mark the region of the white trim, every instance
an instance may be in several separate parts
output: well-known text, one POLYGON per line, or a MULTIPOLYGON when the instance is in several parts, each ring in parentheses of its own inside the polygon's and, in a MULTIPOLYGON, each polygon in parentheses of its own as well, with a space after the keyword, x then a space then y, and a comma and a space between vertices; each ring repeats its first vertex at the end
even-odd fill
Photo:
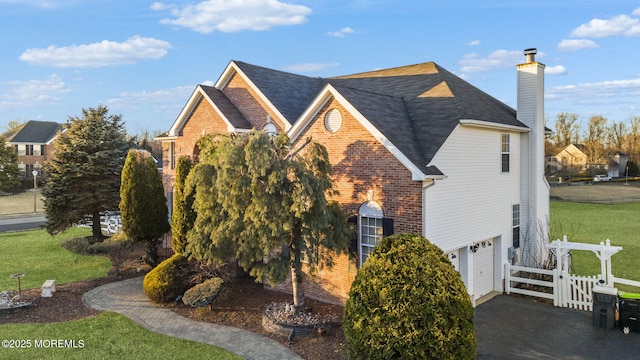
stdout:
POLYGON ((248 84, 251 89, 253 89, 260 98, 267 106, 283 123, 285 128, 285 132, 290 130, 292 126, 290 122, 282 115, 277 107, 272 104, 269 100, 260 90, 250 79, 250 78, 243 73, 234 61, 231 61, 223 73, 214 86, 220 90, 227 86, 229 82, 235 74, 239 74, 244 81, 248 84))
POLYGON ((413 181, 423 181, 429 177, 411 162, 399 149, 362 115, 350 102, 343 97, 337 89, 328 83, 319 93, 288 132, 291 142, 294 143, 326 103, 333 97, 363 126, 399 161, 411 172, 413 181))
POLYGON ((524 133, 532 131, 529 128, 518 126, 503 124, 496 123, 487 121, 470 119, 460 119, 459 122, 461 125, 477 127, 504 131, 506 130, 524 133))
POLYGON ((190 97, 187 103, 170 129, 168 133, 169 137, 178 137, 180 132, 192 115, 200 101, 203 97, 208 102, 226 124, 228 132, 236 132, 237 130, 224 114, 206 93, 201 85, 197 85, 196 88, 190 97))

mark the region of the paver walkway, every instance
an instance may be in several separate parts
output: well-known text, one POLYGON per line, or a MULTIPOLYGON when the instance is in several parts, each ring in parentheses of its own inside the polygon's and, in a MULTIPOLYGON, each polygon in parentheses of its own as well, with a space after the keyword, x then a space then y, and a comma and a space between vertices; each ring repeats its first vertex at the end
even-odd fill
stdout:
POLYGON ((183 317, 168 309, 159 306, 151 302, 145 294, 142 286, 143 278, 139 277, 132 279, 111 283, 95 288, 84 294, 82 299, 85 304, 97 310, 112 311, 126 316, 145 328, 158 333, 174 337, 196 341, 216 346, 230 351, 247 359, 273 360, 294 359, 303 360, 298 355, 278 342, 254 333, 237 328, 196 321, 183 317))

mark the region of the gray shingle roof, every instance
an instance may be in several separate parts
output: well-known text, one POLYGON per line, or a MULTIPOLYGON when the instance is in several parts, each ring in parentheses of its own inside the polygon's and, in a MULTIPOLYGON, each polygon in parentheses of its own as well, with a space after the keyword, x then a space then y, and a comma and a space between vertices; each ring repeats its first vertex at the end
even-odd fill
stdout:
POLYGON ((313 78, 261 67, 241 62, 234 62, 290 123, 294 124, 311 103, 323 86, 329 83, 339 92, 413 163, 427 175, 441 175, 440 170, 427 166, 461 119, 471 119, 526 128, 524 124, 517 120, 515 110, 432 62, 331 78, 313 78))
POLYGON ((62 130, 63 125, 55 122, 40 121, 30 120, 24 124, 16 131, 7 137, 7 142, 12 143, 20 143, 43 144, 47 143, 55 137, 58 131, 62 130))
POLYGON ((321 78, 314 78, 261 67, 238 61, 233 61, 247 77, 248 77, 291 124, 295 123, 318 93, 326 83, 326 80, 321 78))

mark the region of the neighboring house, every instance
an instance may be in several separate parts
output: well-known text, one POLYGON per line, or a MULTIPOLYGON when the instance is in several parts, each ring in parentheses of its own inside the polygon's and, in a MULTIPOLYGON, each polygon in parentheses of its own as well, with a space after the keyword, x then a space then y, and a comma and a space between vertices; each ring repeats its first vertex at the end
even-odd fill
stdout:
POLYGON ((14 147, 18 155, 18 165, 20 172, 20 176, 24 179, 28 179, 33 178, 32 171, 35 170, 41 174, 41 167, 46 160, 50 159, 53 154, 54 145, 54 141, 59 132, 63 130, 63 125, 55 122, 39 121, 31 120, 26 122, 18 127, 7 132, 3 135, 6 139, 7 146, 14 147))
POLYGON ((585 152, 586 148, 583 144, 569 144, 563 149, 555 156, 557 163, 557 170, 569 169, 576 172, 576 174, 581 172, 585 172, 587 168, 587 156, 585 152))
POLYGON ((595 169, 606 170, 609 177, 620 177, 625 175, 628 159, 628 155, 618 151, 612 151, 608 153, 606 162, 599 164, 588 164, 585 145, 580 144, 570 144, 563 149, 554 157, 547 159, 547 165, 555 164, 556 171, 566 170, 576 173, 586 173, 588 168, 595 169))
POLYGON ((608 154, 609 160, 606 168, 607 172, 607 175, 613 178, 618 177, 622 177, 626 175, 627 171, 628 155, 619 151, 613 151, 608 154))
MULTIPOLYGON (((305 295, 331 302, 345 302, 356 272, 382 237, 394 233, 413 233, 423 235, 445 252, 461 275, 473 300, 503 289, 504 263, 532 258, 526 249, 535 249, 536 239, 548 236, 549 188, 544 176, 544 65, 535 61, 535 49, 527 49, 527 63, 517 65, 518 85, 518 112, 432 62, 331 78, 306 77, 235 61, 228 65, 214 86, 198 85, 167 134, 157 137, 163 141, 163 177, 166 191, 171 200, 177 157, 184 155, 197 159, 196 140, 208 133, 244 132, 253 128, 287 133, 294 145, 309 137, 326 146, 333 168, 334 187, 340 193, 332 197, 357 216, 357 254, 338 257, 332 270, 325 270, 306 285, 305 295)), ((290 291, 286 282, 279 289, 290 291)))

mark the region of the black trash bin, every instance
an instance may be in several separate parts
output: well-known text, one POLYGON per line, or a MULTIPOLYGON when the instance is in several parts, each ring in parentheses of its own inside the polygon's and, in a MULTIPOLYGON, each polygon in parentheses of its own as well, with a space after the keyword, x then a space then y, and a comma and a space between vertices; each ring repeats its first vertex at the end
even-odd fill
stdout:
POLYGON ((619 326, 626 332, 630 331, 639 332, 640 330, 640 294, 620 292, 619 295, 619 326))
POLYGON ((617 290, 616 288, 600 286, 597 285, 593 287, 593 317, 592 319, 594 327, 609 329, 615 328, 615 319, 616 307, 618 296, 617 290))

